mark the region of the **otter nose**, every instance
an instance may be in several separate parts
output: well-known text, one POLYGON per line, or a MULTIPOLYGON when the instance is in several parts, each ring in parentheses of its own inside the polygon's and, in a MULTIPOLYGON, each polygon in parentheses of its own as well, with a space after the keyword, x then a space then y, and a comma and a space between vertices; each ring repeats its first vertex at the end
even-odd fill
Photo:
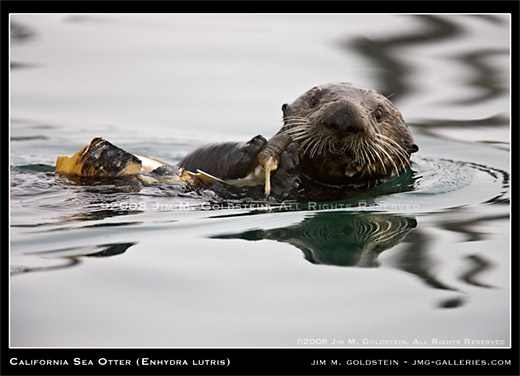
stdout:
POLYGON ((324 126, 332 130, 340 138, 365 132, 365 127, 363 119, 355 105, 347 102, 348 103, 340 103, 329 109, 331 114, 323 118, 322 123, 324 126))

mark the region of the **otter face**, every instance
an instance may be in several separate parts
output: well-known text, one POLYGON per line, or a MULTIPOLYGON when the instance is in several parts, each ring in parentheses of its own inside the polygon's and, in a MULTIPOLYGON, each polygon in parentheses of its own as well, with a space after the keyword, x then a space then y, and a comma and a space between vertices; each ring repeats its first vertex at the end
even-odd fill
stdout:
POLYGON ((299 143, 302 150, 304 164, 309 165, 306 172, 312 178, 327 184, 347 184, 365 181, 384 181, 404 171, 409 162, 410 154, 418 150, 407 126, 398 109, 387 99, 376 91, 357 87, 349 83, 338 83, 316 86, 297 98, 293 103, 282 105, 284 124, 282 131, 299 143))

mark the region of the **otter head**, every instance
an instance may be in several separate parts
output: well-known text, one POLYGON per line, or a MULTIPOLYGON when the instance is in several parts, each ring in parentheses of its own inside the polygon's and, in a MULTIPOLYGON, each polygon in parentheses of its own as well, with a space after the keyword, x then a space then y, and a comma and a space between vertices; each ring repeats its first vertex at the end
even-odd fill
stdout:
POLYGON ((409 164, 410 155, 418 150, 409 130, 398 109, 387 99, 376 91, 357 87, 349 83, 336 83, 317 86, 311 89, 296 99, 293 103, 282 105, 284 121, 282 132, 288 134, 299 143, 302 151, 302 166, 304 174, 310 178, 324 184, 335 185, 373 185, 387 180, 403 172, 409 164))

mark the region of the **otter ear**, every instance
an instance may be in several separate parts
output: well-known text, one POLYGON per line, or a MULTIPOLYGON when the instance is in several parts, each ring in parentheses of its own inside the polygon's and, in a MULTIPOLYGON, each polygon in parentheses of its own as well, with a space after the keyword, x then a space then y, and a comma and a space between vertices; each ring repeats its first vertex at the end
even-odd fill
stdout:
POLYGON ((419 148, 415 143, 411 145, 410 148, 410 154, 418 151, 419 149, 419 148))
POLYGON ((288 114, 288 104, 286 103, 284 104, 283 104, 281 108, 284 116, 287 116, 288 114))

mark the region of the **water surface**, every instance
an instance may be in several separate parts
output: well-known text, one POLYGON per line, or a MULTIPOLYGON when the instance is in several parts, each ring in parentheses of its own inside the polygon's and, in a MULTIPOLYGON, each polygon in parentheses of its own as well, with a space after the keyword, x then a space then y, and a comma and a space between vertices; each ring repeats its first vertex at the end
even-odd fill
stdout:
POLYGON ((75 15, 11 15, 10 236, 10 344, 15 347, 269 347, 333 346, 352 347, 504 347, 510 346, 510 108, 509 85, 510 21, 509 16, 319 15, 75 15), (281 106, 316 84, 346 80, 389 95, 410 125, 420 151, 412 158, 412 175, 342 201, 311 203, 248 203, 222 201, 210 192, 188 194, 173 186, 118 182, 80 184, 52 172, 57 155, 71 155, 99 135, 128 151, 148 155, 173 163, 200 144, 273 135, 281 125, 281 106))

